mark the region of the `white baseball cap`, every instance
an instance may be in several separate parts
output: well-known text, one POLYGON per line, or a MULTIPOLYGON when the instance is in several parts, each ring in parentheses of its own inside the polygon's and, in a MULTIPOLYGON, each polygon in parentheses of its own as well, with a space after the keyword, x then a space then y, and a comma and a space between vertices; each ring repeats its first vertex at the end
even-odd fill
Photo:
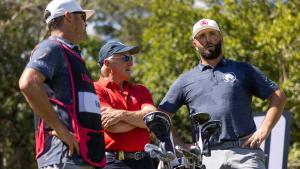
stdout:
POLYGON ((196 23, 194 24, 192 34, 192 36, 193 40, 197 34, 202 30, 210 28, 211 29, 217 30, 217 31, 221 32, 218 25, 216 21, 209 19, 202 19, 200 20, 196 23))
POLYGON ((76 12, 81 12, 81 11, 86 13, 86 19, 90 18, 95 12, 94 10, 83 10, 81 6, 74 0, 52 0, 47 6, 45 10, 48 10, 51 14, 46 20, 47 25, 52 19, 62 16, 66 13, 64 12, 71 12, 69 13, 76 12))

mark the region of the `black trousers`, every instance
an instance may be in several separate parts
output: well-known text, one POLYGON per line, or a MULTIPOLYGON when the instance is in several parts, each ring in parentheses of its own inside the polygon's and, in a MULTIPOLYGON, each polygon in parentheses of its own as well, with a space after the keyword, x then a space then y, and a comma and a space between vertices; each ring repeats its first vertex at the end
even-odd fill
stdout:
POLYGON ((149 157, 145 157, 139 160, 131 159, 120 160, 116 159, 115 155, 109 154, 107 154, 106 157, 106 167, 105 165, 104 169, 155 169, 154 165, 151 158, 149 157))

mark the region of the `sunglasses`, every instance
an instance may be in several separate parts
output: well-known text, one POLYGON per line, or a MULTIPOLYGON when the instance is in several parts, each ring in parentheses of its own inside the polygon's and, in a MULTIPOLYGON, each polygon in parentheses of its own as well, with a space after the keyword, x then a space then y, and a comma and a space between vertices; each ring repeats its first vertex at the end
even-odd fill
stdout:
POLYGON ((133 57, 130 55, 124 55, 122 58, 122 59, 124 62, 128 62, 133 60, 133 57))
POLYGON ((86 22, 86 13, 81 11, 77 11, 75 12, 71 12, 74 14, 81 14, 81 16, 84 22, 86 22))
POLYGON ((124 54, 122 57, 112 57, 115 58, 121 58, 123 62, 126 62, 133 61, 133 56, 124 54))

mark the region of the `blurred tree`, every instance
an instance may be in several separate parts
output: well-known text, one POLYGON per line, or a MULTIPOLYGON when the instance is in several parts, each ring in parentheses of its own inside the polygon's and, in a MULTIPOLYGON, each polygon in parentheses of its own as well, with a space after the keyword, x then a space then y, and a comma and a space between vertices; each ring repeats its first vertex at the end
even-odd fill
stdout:
POLYGON ((99 78, 99 68, 97 63, 98 59, 98 52, 105 41, 120 41, 126 44, 133 45, 140 45, 143 29, 146 27, 147 23, 145 20, 150 14, 148 9, 150 1, 140 0, 116 0, 112 1, 108 0, 96 1, 81 0, 82 4, 87 8, 95 9, 96 15, 92 19, 91 27, 93 28, 93 35, 95 36, 89 38, 89 40, 83 43, 81 47, 88 48, 84 54, 84 55, 89 57, 87 65, 91 72, 93 79, 96 80, 99 78))
MULTIPOLYGON (((149 87, 152 92, 153 97, 156 103, 158 104, 172 83, 183 71, 187 70, 198 63, 198 56, 193 51, 190 32, 192 23, 196 20, 196 12, 192 11, 193 1, 186 1, 152 0, 150 6, 151 16, 146 21, 148 24, 143 33, 142 41, 143 53, 137 59, 136 71, 134 76, 137 82, 139 81, 149 87)), ((190 123, 188 119, 188 114, 185 109, 181 109, 181 111, 177 114, 173 120, 174 125, 177 126, 178 132, 187 141, 191 141, 190 123)))
POLYGON ((143 30, 147 24, 144 19, 148 17, 150 14, 148 10, 150 1, 142 0, 113 0, 115 1, 108 0, 104 0, 91 2, 86 0, 88 2, 87 6, 96 10, 97 15, 93 17, 93 22, 95 30, 97 34, 101 39, 105 41, 115 39, 117 39, 127 43, 137 43, 141 42, 141 35, 143 30))
POLYGON ((18 79, 24 67, 30 53, 36 42, 43 38, 45 34, 44 27, 42 21, 42 15, 35 15, 43 10, 42 5, 33 1, 19 0, 21 1, 0 1, 0 76, 1 80, 0 91, 0 124, 1 128, 0 133, 0 168, 8 168, 12 169, 23 168, 37 168, 34 159, 35 155, 34 142, 33 115, 30 110, 24 99, 21 95, 18 88, 18 79))

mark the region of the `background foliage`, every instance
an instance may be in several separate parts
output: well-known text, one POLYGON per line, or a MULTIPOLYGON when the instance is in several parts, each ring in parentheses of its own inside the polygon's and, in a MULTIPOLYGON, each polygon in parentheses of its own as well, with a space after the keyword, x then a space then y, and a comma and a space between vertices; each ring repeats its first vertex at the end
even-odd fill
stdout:
MULTIPOLYGON (((128 44, 138 44, 143 50, 135 60, 136 64, 133 81, 146 85, 152 92, 155 103, 158 104, 174 80, 183 72, 198 64, 199 58, 191 45, 191 30, 194 23, 201 18, 212 18, 218 21, 224 37, 224 53, 227 58, 250 62, 260 68, 284 90, 289 99, 285 109, 292 112, 292 125, 289 158, 289 168, 300 168, 300 162, 300 113, 300 72, 299 68, 300 60, 300 16, 299 12, 300 4, 298 0, 273 1, 231 0, 203 0, 196 3, 192 0, 107 0, 95 1, 81 0, 80 2, 83 6, 95 9, 98 13, 89 24, 94 29, 88 40, 80 45, 84 52, 85 59, 95 81, 98 77, 97 54, 99 49, 104 42, 111 39, 120 40, 128 44), (206 6, 198 6, 199 2, 206 3, 206 6)), ((23 70, 35 44, 46 37, 46 31, 45 24, 42 20, 42 13, 48 1, 42 0, 1 0, 0 5, 0 76, 1 80, 0 89, 0 169, 5 168, 19 169, 24 168, 36 168, 34 148, 33 114, 18 89, 18 79, 23 70)), ((176 115, 173 122, 186 142, 191 142, 187 111, 184 106, 176 115)), ((266 110, 267 103, 254 98, 254 111, 266 110)))

